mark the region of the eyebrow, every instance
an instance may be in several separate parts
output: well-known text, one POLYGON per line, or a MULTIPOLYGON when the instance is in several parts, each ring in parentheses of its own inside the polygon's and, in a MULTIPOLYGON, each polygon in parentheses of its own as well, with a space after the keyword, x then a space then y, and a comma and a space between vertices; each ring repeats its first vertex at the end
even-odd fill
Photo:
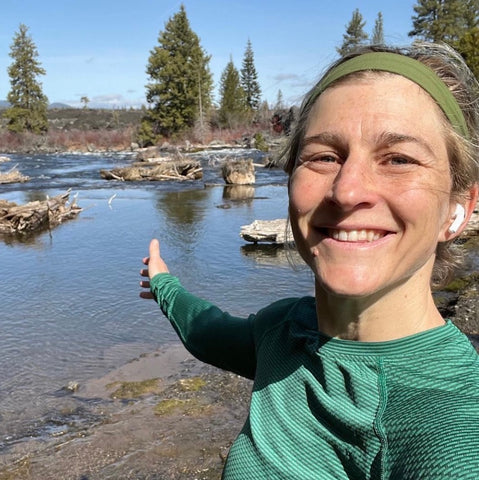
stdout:
POLYGON ((301 146, 303 148, 311 144, 319 143, 326 145, 337 145, 345 147, 345 142, 343 137, 335 133, 326 131, 327 132, 322 132, 318 134, 307 136, 309 137, 304 137, 301 146))
POLYGON ((427 150, 429 153, 434 154, 433 150, 427 142, 420 138, 408 135, 391 132, 382 132, 377 138, 377 142, 382 145, 386 146, 390 146, 395 145, 401 143, 414 143, 427 150))
MULTIPOLYGON (((387 146, 391 146, 402 143, 414 143, 425 149, 432 154, 434 153, 432 149, 428 143, 420 138, 409 135, 386 131, 379 134, 376 139, 377 144, 381 145, 382 147, 387 146)), ((326 131, 313 135, 304 138, 301 147, 303 148, 311 144, 319 143, 326 145, 336 145, 344 148, 346 147, 344 139, 342 136, 335 133, 326 131)))

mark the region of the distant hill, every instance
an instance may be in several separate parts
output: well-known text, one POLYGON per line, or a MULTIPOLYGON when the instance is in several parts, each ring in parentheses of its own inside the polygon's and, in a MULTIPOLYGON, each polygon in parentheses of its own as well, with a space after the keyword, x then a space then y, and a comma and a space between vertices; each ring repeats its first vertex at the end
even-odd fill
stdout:
POLYGON ((54 102, 54 103, 49 104, 48 108, 51 109, 67 109, 72 108, 71 106, 63 103, 58 102, 54 102))
MULTIPOLYGON (((49 104, 48 109, 59 109, 72 108, 72 107, 66 104, 58 102, 54 102, 54 103, 49 104)), ((8 101, 4 100, 0 100, 0 109, 5 109, 9 107, 10 105, 8 101)))
MULTIPOLYGON (((49 105, 47 116, 49 127, 53 130, 79 130, 84 131, 105 129, 109 130, 129 128, 136 128, 141 122, 144 112, 139 109, 104 109, 82 108, 69 107, 68 105, 57 102, 49 105)), ((4 102, 0 101, 0 130, 6 126, 8 120, 2 115, 7 107, 8 109, 8 102, 4 102)), ((0 471, 0 480, 2 477, 0 471)))

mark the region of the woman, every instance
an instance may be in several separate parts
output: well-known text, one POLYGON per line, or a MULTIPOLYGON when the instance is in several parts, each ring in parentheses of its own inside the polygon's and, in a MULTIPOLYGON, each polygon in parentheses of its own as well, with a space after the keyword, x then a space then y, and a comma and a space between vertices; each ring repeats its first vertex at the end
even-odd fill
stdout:
POLYGON ((156 299, 186 346, 198 359, 254 379, 249 417, 231 449, 224 471, 224 479, 479 479, 479 357, 467 339, 451 322, 443 319, 433 303, 431 283, 447 280, 454 261, 451 242, 464 230, 478 198, 478 134, 477 85, 459 57, 444 46, 417 44, 408 49, 368 48, 336 63, 305 98, 287 155, 286 171, 289 175, 289 213, 296 246, 315 277, 315 298, 284 299, 245 319, 234 318, 185 291, 160 257, 158 242, 153 239, 142 275, 151 279, 140 284, 152 290, 141 296, 156 299))

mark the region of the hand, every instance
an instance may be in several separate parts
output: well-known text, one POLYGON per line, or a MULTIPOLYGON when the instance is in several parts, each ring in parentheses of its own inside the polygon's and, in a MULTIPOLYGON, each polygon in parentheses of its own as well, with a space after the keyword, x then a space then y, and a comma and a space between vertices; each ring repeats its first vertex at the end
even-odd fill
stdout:
POLYGON ((154 298, 150 291, 150 280, 156 275, 160 273, 169 273, 168 267, 161 257, 160 254, 160 247, 159 242, 156 238, 150 241, 149 250, 149 257, 142 258, 143 263, 149 267, 140 271, 140 275, 144 277, 149 277, 149 280, 144 280, 140 281, 140 286, 149 290, 140 292, 140 297, 147 299, 154 299, 154 298))

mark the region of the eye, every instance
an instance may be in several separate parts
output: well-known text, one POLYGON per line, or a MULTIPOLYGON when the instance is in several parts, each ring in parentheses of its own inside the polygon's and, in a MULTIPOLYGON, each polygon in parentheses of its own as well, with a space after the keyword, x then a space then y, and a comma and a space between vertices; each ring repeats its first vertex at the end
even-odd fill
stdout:
POLYGON ((333 163, 338 161, 338 159, 334 156, 330 154, 325 154, 321 155, 318 155, 316 159, 315 157, 315 161, 318 161, 328 163, 333 163))
POLYGON ((308 153, 304 152, 299 158, 299 164, 326 163, 340 163, 340 159, 336 154, 329 152, 319 153, 321 152, 312 153, 308 153))
POLYGON ((389 155, 387 158, 387 163, 394 166, 397 165, 399 166, 404 165, 415 165, 419 163, 414 159, 408 156, 404 155, 395 154, 393 155, 389 155))

